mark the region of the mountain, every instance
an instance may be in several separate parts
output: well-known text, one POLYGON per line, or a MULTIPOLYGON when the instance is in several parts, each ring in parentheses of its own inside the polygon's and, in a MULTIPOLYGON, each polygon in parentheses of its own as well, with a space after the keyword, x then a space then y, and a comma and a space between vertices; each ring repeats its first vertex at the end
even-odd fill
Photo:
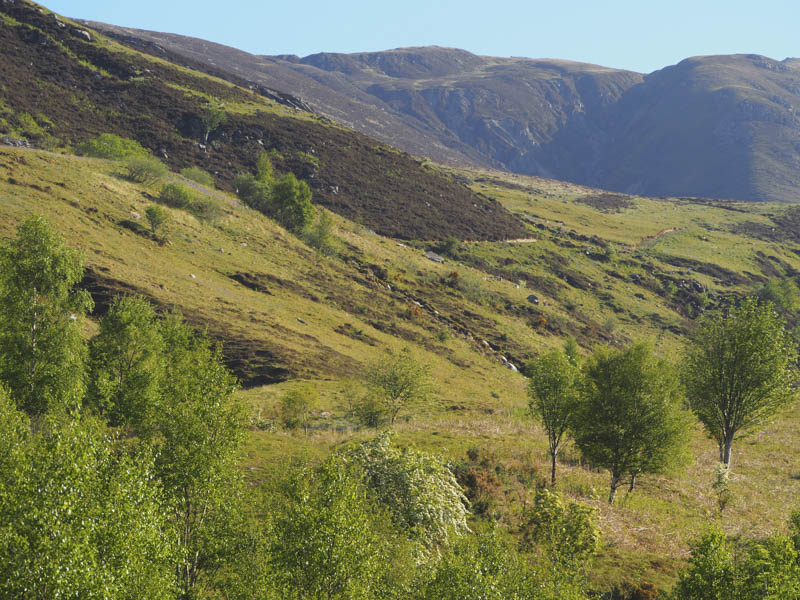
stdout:
POLYGON ((153 45, 163 52, 299 97, 316 112, 415 155, 447 163, 507 169, 514 172, 555 178, 627 193, 712 197, 752 201, 800 202, 800 124, 795 107, 800 105, 800 59, 778 61, 755 55, 693 57, 648 75, 569 61, 486 57, 455 49, 435 47, 409 48, 354 54, 319 53, 302 58, 294 56, 258 56, 194 38, 91 23, 112 35, 153 45))

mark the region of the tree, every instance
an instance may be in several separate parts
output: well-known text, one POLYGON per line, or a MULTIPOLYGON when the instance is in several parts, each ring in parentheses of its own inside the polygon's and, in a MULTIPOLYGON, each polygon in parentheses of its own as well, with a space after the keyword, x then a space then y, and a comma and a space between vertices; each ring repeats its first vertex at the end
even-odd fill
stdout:
POLYGON ((204 143, 207 143, 209 135, 225 122, 227 115, 222 108, 208 104, 202 111, 200 117, 204 130, 204 143))
POLYGON ((785 329, 783 320, 777 315, 770 304, 760 304, 753 298, 743 300, 739 306, 730 308, 727 313, 718 312, 707 316, 701 321, 685 359, 683 376, 690 406, 709 434, 718 444, 721 462, 730 467, 732 445, 737 434, 751 432, 762 425, 782 407, 794 399, 793 384, 796 378, 795 364, 797 352, 791 336, 785 329))
POLYGON ((461 600, 465 599, 486 600, 499 600, 529 598, 556 600, 579 600, 573 596, 554 597, 541 595, 541 580, 510 542, 499 534, 496 528, 487 532, 461 538, 439 561, 431 578, 424 586, 421 598, 428 600, 461 600))
POLYGON ((347 450, 346 455, 362 471, 364 484, 373 491, 377 499, 388 511, 397 528, 413 540, 421 544, 424 551, 428 552, 446 544, 453 537, 469 532, 467 521, 467 500, 453 473, 440 458, 409 448, 399 448, 393 445, 389 433, 383 433, 377 437, 347 450))
POLYGON ((678 383, 669 364, 655 356, 648 345, 638 344, 623 350, 602 348, 594 352, 586 367, 583 397, 573 422, 573 437, 583 456, 593 464, 607 468, 611 473, 609 502, 613 502, 617 488, 623 477, 629 476, 632 489, 637 474, 664 472, 683 456, 689 430, 686 415, 678 405, 678 383))
POLYGON ((286 427, 291 428, 302 426, 305 432, 308 433, 308 425, 310 420, 311 412, 319 402, 319 398, 316 389, 312 386, 308 384, 296 386, 285 393, 280 402, 280 410, 283 421, 286 427))
POLYGON ((305 182, 297 179, 292 173, 288 173, 274 183, 272 190, 272 207, 269 215, 288 230, 294 233, 298 233, 311 223, 314 213, 311 201, 312 195, 310 188, 305 182))
POLYGON ((100 321, 98 334, 90 341, 90 381, 87 404, 106 416, 112 425, 131 425, 138 426, 145 422, 158 403, 163 378, 164 344, 156 314, 150 303, 142 297, 114 297, 108 313, 100 321))
POLYGON ((330 458, 313 472, 303 468, 284 483, 279 501, 281 507, 275 519, 272 555, 276 574, 285 587, 282 598, 323 599, 365 599, 375 597, 372 593, 377 588, 389 558, 387 544, 389 538, 380 522, 380 513, 369 499, 365 486, 354 475, 346 460, 340 456, 330 458))
POLYGON ((216 557, 225 555, 219 547, 221 538, 213 533, 224 525, 233 508, 231 503, 241 485, 236 459, 244 431, 244 413, 241 405, 234 395, 237 386, 235 378, 224 366, 220 350, 213 347, 205 335, 196 334, 174 313, 162 321, 162 333, 167 357, 158 405, 140 430, 156 451, 155 469, 172 508, 171 524, 181 551, 181 558, 176 567, 176 576, 182 599, 193 598, 203 569, 213 570, 221 566, 216 557))
POLYGON ((680 579, 673 592, 673 597, 677 600, 729 600, 737 597, 735 590, 735 571, 733 561, 733 553, 724 533, 717 529, 709 529, 692 547, 691 556, 688 569, 680 574, 680 579))
POLYGON ((145 156, 150 154, 149 150, 143 147, 137 142, 131 139, 121 137, 111 133, 104 133, 95 138, 81 143, 75 148, 78 155, 117 160, 120 160, 136 156, 145 156))
POLYGON ((566 353, 556 350, 536 359, 528 369, 529 384, 528 389, 529 397, 529 411, 540 419, 547 434, 549 451, 551 458, 551 483, 556 484, 556 472, 557 456, 563 436, 569 427, 570 421, 580 401, 580 369, 572 363, 566 353))
POLYGON ((83 395, 85 386, 86 343, 81 332, 84 316, 93 306, 88 292, 72 290, 83 276, 83 258, 79 252, 65 246, 62 237, 41 217, 33 216, 18 227, 16 239, 0 249, 0 308, 4 316, 0 322, 0 381, 5 383, 17 405, 31 414, 41 414, 53 407, 76 407, 83 395))
POLYGON ((24 415, 17 411, 6 395, 0 392, 0 446, 7 446, 0 461, 0 595, 6 598, 148 598, 166 600, 174 597, 172 566, 175 558, 172 536, 165 536, 166 512, 162 505, 160 490, 152 475, 153 458, 146 452, 133 452, 118 439, 105 433, 101 425, 90 419, 71 420, 46 416, 32 433, 24 415))
POLYGON ((536 550, 541 559, 540 566, 548 571, 547 581, 553 598, 573 597, 580 594, 585 584, 585 569, 597 550, 599 541, 599 532, 594 520, 594 511, 588 506, 575 502, 564 503, 559 495, 543 488, 536 491, 534 505, 524 512, 522 528, 523 540, 523 547, 536 550))
POLYGON ((151 205, 146 208, 145 213, 146 218, 151 227, 152 236, 156 236, 158 230, 168 221, 169 215, 163 207, 156 205, 151 205))
POLYGON ((389 419, 393 426, 400 411, 414 403, 425 401, 429 397, 432 387, 429 368, 415 360, 408 351, 405 350, 399 353, 372 363, 365 370, 364 379, 373 399, 378 402, 389 419))

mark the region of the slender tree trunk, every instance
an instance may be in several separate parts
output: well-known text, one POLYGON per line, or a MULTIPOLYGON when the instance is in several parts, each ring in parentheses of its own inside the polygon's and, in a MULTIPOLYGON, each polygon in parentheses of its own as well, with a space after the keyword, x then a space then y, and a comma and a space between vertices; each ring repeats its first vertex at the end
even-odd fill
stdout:
POLYGON ((726 468, 730 470, 731 452, 733 440, 733 434, 726 435, 724 446, 724 452, 723 456, 722 461, 725 464, 726 468))
POLYGON ((619 483, 619 477, 612 475, 611 479, 609 499, 608 500, 609 504, 613 503, 616 495, 616 490, 619 483))
POLYGON ((636 481, 637 473, 632 473, 631 476, 630 484, 628 492, 630 493, 634 490, 636 481))
POLYGON ((551 452, 551 484, 554 485, 556 484, 556 474, 557 452, 557 448, 551 452))

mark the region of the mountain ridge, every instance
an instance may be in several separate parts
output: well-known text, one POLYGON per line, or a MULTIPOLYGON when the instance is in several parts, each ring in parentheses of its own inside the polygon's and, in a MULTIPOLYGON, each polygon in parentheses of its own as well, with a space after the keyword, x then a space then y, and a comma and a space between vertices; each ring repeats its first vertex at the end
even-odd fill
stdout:
POLYGON ((800 202, 800 121, 793 108, 800 104, 800 60, 791 57, 780 61, 753 54, 695 56, 647 74, 561 59, 483 57, 464 50, 435 46, 400 48, 380 52, 338 53, 321 52, 304 57, 255 55, 192 38, 91 23, 103 31, 157 41, 174 52, 261 84, 299 96, 316 112, 415 155, 450 164, 497 168, 524 174, 554 178, 625 193, 714 197, 733 200, 800 202))

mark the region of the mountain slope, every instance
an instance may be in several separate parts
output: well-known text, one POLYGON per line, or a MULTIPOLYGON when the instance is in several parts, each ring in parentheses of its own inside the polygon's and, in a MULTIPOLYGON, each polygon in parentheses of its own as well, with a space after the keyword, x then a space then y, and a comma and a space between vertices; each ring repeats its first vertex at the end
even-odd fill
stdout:
POLYGON ((253 170, 258 153, 269 151, 279 173, 291 171, 310 182, 316 202, 351 218, 356 218, 382 234, 409 239, 441 239, 450 235, 463 239, 498 239, 520 237, 525 228, 497 203, 479 196, 451 178, 425 168, 417 159, 307 113, 273 102, 258 93, 130 50, 102 37, 93 35, 24 0, 9 0, 0 5, 0 134, 18 133, 48 146, 76 144, 106 131, 135 139, 176 168, 197 164, 218 177, 222 186, 229 188, 234 174, 253 170), (228 118, 205 139, 202 115, 208 104, 221 106, 228 118))
POLYGON ((546 176, 614 190, 651 195, 707 196, 752 201, 800 202, 800 122, 794 108, 800 105, 800 67, 797 60, 778 61, 754 55, 696 57, 647 75, 567 61, 482 57, 461 50, 435 47, 411 48, 348 55, 323 53, 301 58, 293 56, 257 56, 188 37, 95 24, 98 28, 120 35, 147 40, 174 53, 267 86, 299 96, 317 112, 412 153, 450 163, 500 167, 519 173, 546 176))

